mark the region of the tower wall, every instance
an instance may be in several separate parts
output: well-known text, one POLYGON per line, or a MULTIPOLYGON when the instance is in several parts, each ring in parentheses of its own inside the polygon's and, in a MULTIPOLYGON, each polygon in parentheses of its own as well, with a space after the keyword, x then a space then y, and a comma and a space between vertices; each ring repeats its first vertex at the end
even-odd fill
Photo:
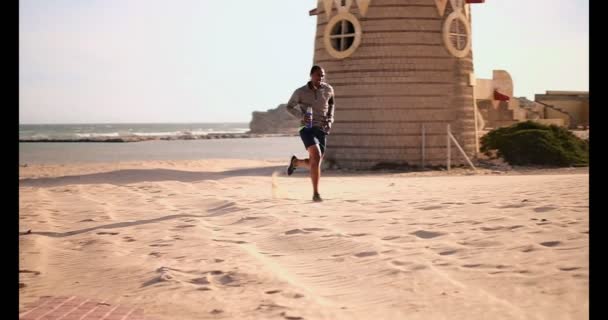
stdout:
MULTIPOLYGON (((333 1, 332 10, 328 17, 323 0, 319 1, 314 61, 326 70, 327 80, 334 88, 336 93, 335 122, 328 140, 328 149, 325 159, 341 167, 354 168, 371 168, 379 164, 396 164, 421 165, 422 126, 425 126, 426 138, 425 164, 430 165, 444 165, 446 161, 446 127, 450 123, 452 133, 469 156, 475 155, 475 133, 473 99, 473 88, 470 83, 473 70, 472 55, 470 48, 470 27, 467 31, 469 48, 462 57, 455 56, 449 49, 444 38, 446 21, 457 11, 470 23, 470 14, 463 1, 407 0, 371 0, 364 15, 356 1, 344 1, 349 7, 337 8, 341 1, 333 1), (357 47, 348 57, 337 57, 326 47, 332 44, 325 39, 333 18, 349 13, 357 19, 360 39, 357 47), (442 1, 447 3, 443 16, 438 5, 442 1)), ((453 145, 452 164, 465 164, 465 161, 453 145)))

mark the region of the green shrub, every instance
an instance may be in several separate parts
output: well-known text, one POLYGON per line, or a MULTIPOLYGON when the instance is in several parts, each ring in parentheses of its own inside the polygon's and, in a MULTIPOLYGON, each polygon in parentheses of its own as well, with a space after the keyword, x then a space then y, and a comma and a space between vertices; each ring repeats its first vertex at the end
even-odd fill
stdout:
POLYGON ((561 166, 588 165, 588 157, 589 151, 588 142, 581 139, 576 136, 567 129, 553 125, 548 126, 530 121, 526 121, 508 127, 500 128, 491 131, 481 138, 481 151, 488 153, 492 150, 497 150, 497 155, 504 158, 510 165, 540 165, 561 166))

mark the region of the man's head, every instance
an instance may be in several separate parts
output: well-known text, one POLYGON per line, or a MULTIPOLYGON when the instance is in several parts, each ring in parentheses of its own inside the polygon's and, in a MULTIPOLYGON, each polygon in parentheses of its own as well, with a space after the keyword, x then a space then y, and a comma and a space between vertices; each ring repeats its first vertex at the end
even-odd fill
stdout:
POLYGON ((322 81, 323 81, 325 76, 325 72, 324 69, 317 65, 316 65, 311 68, 310 74, 311 80, 311 81, 315 86, 319 86, 322 81))

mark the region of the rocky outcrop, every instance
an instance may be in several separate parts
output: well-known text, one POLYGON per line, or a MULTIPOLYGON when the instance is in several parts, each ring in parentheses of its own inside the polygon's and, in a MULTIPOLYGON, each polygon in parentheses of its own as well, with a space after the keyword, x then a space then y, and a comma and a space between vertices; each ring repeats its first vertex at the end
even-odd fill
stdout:
POLYGON ((300 124, 300 120, 294 117, 289 113, 287 111, 286 104, 281 104, 276 108, 265 111, 266 112, 256 111, 252 112, 252 119, 250 123, 250 133, 257 134, 278 134, 297 133, 300 124))

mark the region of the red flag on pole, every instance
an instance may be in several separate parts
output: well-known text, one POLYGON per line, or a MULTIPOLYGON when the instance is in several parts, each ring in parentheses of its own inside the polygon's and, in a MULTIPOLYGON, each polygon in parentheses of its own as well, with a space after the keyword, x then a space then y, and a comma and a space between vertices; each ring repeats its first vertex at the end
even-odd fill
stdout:
POLYGON ((496 90, 494 90, 494 100, 503 101, 509 101, 510 99, 510 97, 506 95, 500 93, 496 90))

